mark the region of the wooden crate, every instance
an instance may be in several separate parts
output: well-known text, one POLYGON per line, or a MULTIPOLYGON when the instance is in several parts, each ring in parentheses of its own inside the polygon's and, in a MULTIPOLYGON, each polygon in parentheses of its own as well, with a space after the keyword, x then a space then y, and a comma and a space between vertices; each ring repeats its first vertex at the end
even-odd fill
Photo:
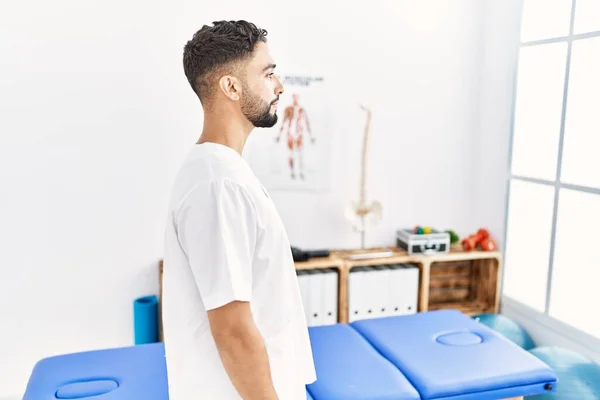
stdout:
POLYGON ((418 312, 441 309, 457 309, 469 315, 487 312, 499 312, 499 290, 501 259, 499 252, 472 251, 467 252, 455 247, 448 253, 428 255, 410 255, 402 249, 394 247, 385 247, 365 250, 340 250, 332 251, 330 257, 313 259, 306 262, 296 263, 296 269, 338 268, 339 272, 339 322, 348 323, 348 280, 351 269, 360 266, 371 266, 391 264, 413 264, 419 268, 419 297, 418 312), (369 258, 357 260, 350 259, 352 255, 377 253, 388 250, 392 255, 382 258, 369 258))
POLYGON ((430 266, 429 291, 429 310, 446 309, 457 309, 469 315, 491 312, 499 312, 499 276, 500 262, 499 258, 494 257, 487 259, 479 259, 455 261, 440 261, 432 262, 430 266))

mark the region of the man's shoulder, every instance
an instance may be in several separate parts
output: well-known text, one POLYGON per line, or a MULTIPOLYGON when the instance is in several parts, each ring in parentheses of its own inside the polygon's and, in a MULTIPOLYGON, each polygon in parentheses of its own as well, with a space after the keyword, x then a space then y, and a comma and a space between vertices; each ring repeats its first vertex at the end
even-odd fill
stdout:
POLYGON ((179 173, 174 183, 173 190, 172 204, 174 209, 178 210, 185 204, 191 202, 197 204, 222 200, 228 197, 254 198, 258 190, 255 176, 248 166, 240 159, 233 157, 221 157, 209 154, 198 154, 186 160, 179 173))
POLYGON ((181 184, 190 190, 197 187, 208 188, 218 185, 227 184, 242 187, 252 181, 253 177, 252 173, 244 163, 234 161, 234 162, 229 161, 210 155, 209 155, 188 160, 181 168, 176 185, 181 184))
POLYGON ((223 176, 214 176, 198 182, 190 187, 186 197, 213 199, 219 200, 234 196, 249 196, 251 191, 248 184, 245 180, 235 176, 221 175, 223 176))

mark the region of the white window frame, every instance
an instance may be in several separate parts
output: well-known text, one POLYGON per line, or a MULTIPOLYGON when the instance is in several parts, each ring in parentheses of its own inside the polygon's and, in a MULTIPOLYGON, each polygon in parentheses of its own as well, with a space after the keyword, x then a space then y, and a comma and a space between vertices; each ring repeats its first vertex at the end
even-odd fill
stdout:
MULTIPOLYGON (((511 181, 522 181, 555 187, 552 221, 552 226, 547 286, 544 312, 539 312, 531 307, 503 294, 503 301, 502 312, 520 322, 533 330, 532 336, 538 336, 542 344, 570 344, 568 347, 585 354, 600 363, 600 339, 573 327, 551 316, 549 310, 552 286, 559 193, 561 189, 570 189, 576 191, 600 195, 600 188, 591 187, 562 183, 559 179, 561 175, 566 112, 571 60, 572 46, 574 41, 596 37, 600 37, 600 30, 581 34, 574 34, 574 28, 576 9, 576 0, 572 0, 569 30, 569 35, 520 43, 519 50, 524 47, 563 42, 568 44, 562 104, 558 155, 555 180, 545 180, 512 174, 512 162, 514 134, 517 84, 518 80, 519 54, 516 58, 515 71, 516 80, 513 91, 509 153, 506 189, 504 232, 504 244, 508 239, 508 228, 510 193, 511 181)), ((503 258, 506 259, 506 249, 503 248, 503 258)), ((501 282, 504 283, 504 270, 501 282)), ((591 319, 598 316, 590 315, 591 319)))

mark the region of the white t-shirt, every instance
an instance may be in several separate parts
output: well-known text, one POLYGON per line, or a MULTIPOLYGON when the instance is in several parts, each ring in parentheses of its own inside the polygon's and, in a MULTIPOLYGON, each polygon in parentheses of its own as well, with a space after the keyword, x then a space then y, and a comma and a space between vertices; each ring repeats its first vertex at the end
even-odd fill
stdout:
POLYGON ((223 366, 209 327, 206 311, 236 300, 249 301, 255 322, 265 341, 275 388, 281 400, 306 400, 305 385, 316 380, 316 376, 304 311, 289 242, 284 226, 273 203, 245 160, 234 149, 215 143, 204 143, 194 146, 177 175, 171 195, 165 237, 163 280, 162 315, 170 400, 237 400, 241 398, 229 378, 223 366))

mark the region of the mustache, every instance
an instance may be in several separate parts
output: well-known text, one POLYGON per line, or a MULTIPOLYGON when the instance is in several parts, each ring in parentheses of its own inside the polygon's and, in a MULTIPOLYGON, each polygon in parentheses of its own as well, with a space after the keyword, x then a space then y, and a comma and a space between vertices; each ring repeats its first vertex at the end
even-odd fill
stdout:
POLYGON ((271 104, 273 104, 279 101, 279 97, 276 98, 276 99, 271 102, 271 104))

